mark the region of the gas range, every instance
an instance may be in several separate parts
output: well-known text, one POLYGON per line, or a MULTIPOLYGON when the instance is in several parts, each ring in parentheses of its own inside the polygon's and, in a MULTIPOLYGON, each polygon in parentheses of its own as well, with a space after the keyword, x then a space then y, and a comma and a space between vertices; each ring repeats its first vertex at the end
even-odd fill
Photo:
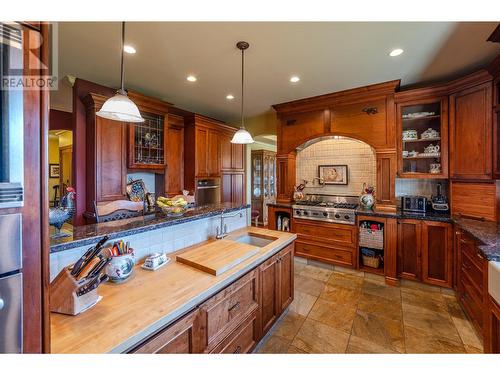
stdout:
POLYGON ((302 219, 313 220, 336 223, 355 225, 355 211, 358 206, 358 197, 350 196, 338 196, 316 195, 313 196, 308 196, 306 200, 296 202, 296 204, 292 206, 293 212, 293 217, 302 219))

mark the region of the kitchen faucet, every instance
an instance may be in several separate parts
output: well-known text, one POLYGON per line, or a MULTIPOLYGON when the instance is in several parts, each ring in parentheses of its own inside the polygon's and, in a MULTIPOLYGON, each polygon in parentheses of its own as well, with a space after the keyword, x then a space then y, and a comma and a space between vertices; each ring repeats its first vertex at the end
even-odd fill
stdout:
POLYGON ((314 186, 314 181, 317 180, 318 180, 319 185, 323 187, 325 186, 325 182, 323 178, 318 177, 314 177, 312 181, 312 182, 314 186))
POLYGON ((228 218, 233 217, 239 215, 241 218, 243 213, 239 212, 235 213, 237 214, 223 216, 225 212, 223 209, 220 216, 220 226, 216 227, 216 234, 215 238, 217 239, 221 239, 225 238, 228 234, 227 229, 227 224, 224 223, 224 218, 228 218))

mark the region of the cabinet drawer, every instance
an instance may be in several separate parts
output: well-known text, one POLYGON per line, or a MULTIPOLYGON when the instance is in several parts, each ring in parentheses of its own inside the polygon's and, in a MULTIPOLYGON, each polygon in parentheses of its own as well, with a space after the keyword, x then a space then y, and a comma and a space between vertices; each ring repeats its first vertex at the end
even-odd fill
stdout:
POLYGON ((335 243, 344 246, 355 247, 355 226, 328 224, 314 224, 297 220, 295 220, 295 232, 301 237, 305 239, 312 239, 315 241, 319 241, 327 243, 335 243))
POLYGON ((480 333, 483 326, 483 303, 482 301, 483 297, 478 294, 472 286, 470 281, 467 276, 463 275, 462 276, 460 281, 461 285, 461 289, 460 300, 465 310, 469 316, 472 320, 480 333))
POLYGON ((213 354, 236 354, 249 353, 254 347, 258 340, 257 319, 257 310, 244 321, 211 352, 213 354))
POLYGON ((216 344, 218 339, 232 330, 253 310, 258 308, 257 283, 257 270, 254 270, 244 276, 233 284, 216 295, 200 306, 200 309, 207 326, 207 337, 209 350, 216 344))
POLYGON ((481 295, 484 293, 484 287, 483 282, 484 276, 481 268, 477 266, 477 264, 470 259, 470 255, 463 251, 461 260, 462 262, 461 266, 461 270, 468 278, 475 288, 477 288, 481 295))
POLYGON ((470 260, 475 263, 477 267, 481 269, 484 261, 484 259, 479 253, 473 241, 469 239, 460 239, 460 248, 462 252, 463 253, 467 254, 470 260))
POLYGON ((297 240, 295 244, 295 254, 298 256, 304 256, 310 258, 324 261, 341 265, 353 266, 353 252, 351 251, 335 249, 335 248, 323 246, 315 244, 308 243, 297 240))

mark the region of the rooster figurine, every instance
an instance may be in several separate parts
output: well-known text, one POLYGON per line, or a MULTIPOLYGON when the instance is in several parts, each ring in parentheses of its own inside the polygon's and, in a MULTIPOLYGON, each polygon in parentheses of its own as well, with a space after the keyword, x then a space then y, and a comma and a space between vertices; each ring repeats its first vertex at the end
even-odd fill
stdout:
POLYGON ((49 224, 55 227, 55 232, 50 238, 57 238, 69 236, 69 234, 62 233, 61 229, 64 223, 73 217, 75 209, 75 205, 74 202, 76 194, 75 189, 69 186, 66 190, 67 192, 62 198, 60 207, 49 209, 49 224))

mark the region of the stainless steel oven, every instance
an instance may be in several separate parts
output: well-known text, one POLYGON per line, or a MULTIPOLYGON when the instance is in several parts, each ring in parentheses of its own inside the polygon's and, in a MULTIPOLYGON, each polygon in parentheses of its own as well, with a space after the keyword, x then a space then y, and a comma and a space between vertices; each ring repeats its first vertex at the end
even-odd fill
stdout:
POLYGON ((0 22, 0 94, 0 208, 19 207, 23 205, 23 90, 19 88, 14 88, 9 85, 9 81, 23 73, 22 33, 19 25, 0 22))
POLYGON ((197 206, 220 203, 221 199, 220 186, 220 178, 210 178, 208 179, 201 179, 196 181, 196 187, 195 198, 197 206))
POLYGON ((22 301, 23 297, 22 286, 22 255, 21 214, 14 214, 0 215, 0 325, 0 353, 22 353, 22 348, 23 320, 22 301))

